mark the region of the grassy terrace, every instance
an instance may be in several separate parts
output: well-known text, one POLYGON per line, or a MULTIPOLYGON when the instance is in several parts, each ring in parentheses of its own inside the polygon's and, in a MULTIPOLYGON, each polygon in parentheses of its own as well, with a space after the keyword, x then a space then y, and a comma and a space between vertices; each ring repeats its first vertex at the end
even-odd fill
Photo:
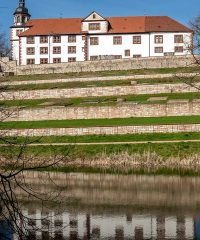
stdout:
MULTIPOLYGON (((70 149, 66 146, 30 146, 25 149, 24 154, 29 154, 33 157, 35 153, 38 156, 51 156, 55 154, 69 155, 73 155, 77 158, 79 157, 83 158, 92 157, 99 154, 118 154, 122 152, 126 152, 130 154, 138 153, 142 154, 145 152, 153 152, 164 158, 173 156, 186 157, 196 153, 200 154, 200 142, 188 143, 181 142, 183 143, 160 143, 138 144, 132 145, 128 144, 110 145, 86 145, 70 147, 70 149)), ((10 154, 17 155, 19 148, 17 147, 9 148, 11 147, 0 146, 0 154, 4 154, 10 156, 10 154)))
MULTIPOLYGON (((57 99, 47 99, 25 100, 16 100, 0 101, 0 106, 11 107, 15 106, 32 107, 57 106, 66 106, 64 107, 73 106, 100 106, 111 105, 113 106, 117 104, 117 96, 112 96, 110 97, 99 97, 81 98, 63 99, 65 98, 57 99)), ((185 99, 191 100, 196 99, 200 99, 200 93, 171 93, 169 94, 160 94, 138 95, 132 95, 120 96, 120 98, 122 98, 126 101, 135 102, 144 104, 153 103, 166 103, 167 101, 168 100, 185 99), (152 97, 167 97, 167 100, 158 101, 149 101, 147 100, 152 97)))
POLYGON ((197 66, 198 67, 194 67, 174 68, 170 68, 150 69, 140 69, 130 70, 112 71, 92 72, 71 73, 59 74, 44 74, 19 76, 10 76, 3 79, 7 80, 14 81, 20 80, 18 81, 29 80, 43 80, 48 79, 46 80, 58 78, 60 79, 63 78, 82 77, 92 77, 111 76, 118 76, 122 75, 124 76, 145 74, 143 75, 150 74, 161 74, 170 73, 187 72, 187 73, 192 72, 200 72, 200 68, 197 66))
POLYGON ((6 86, 5 90, 7 91, 14 90, 29 90, 48 89, 58 89, 77 88, 84 88, 97 87, 122 86, 127 86, 131 85, 131 80, 125 80, 119 81, 121 80, 117 80, 115 81, 102 81, 96 82, 98 81, 79 82, 75 82, 57 83, 52 83, 36 84, 18 85, 6 86))
MULTIPOLYGON (((115 135, 96 135, 74 136, 61 136, 39 137, 29 137, 28 139, 23 137, 11 138, 13 137, 7 138, 3 140, 10 141, 17 143, 23 143, 28 141, 30 143, 51 143, 49 144, 58 143, 102 143, 102 144, 106 142, 131 142, 146 141, 150 143, 152 141, 159 141, 188 140, 200 140, 200 133, 195 133, 191 132, 193 133, 158 133, 150 134, 152 133, 142 134, 137 134, 115 135)), ((5 143, 5 141, 1 140, 0 139, 0 143, 5 143)))
POLYGON ((1 122, 0 125, 0 129, 12 129, 40 128, 60 128, 81 127, 95 127, 100 126, 98 127, 109 126, 116 126, 147 125, 151 125, 172 124, 187 124, 200 123, 200 116, 175 116, 173 117, 149 117, 127 118, 103 119, 90 119, 84 120, 86 119, 80 120, 55 120, 39 121, 5 122, 1 122))
MULTIPOLYGON (((101 87, 122 86, 131 86, 131 80, 111 80, 107 81, 96 81, 80 82, 76 82, 56 83, 47 83, 35 84, 31 84, 9 85, 5 87, 4 91, 32 90, 49 89, 61 89, 76 88, 80 88, 101 87)), ((137 80, 137 84, 166 84, 181 83, 189 81, 188 78, 179 78, 173 77, 175 78, 149 79, 141 79, 137 80)), ((192 83, 196 82, 196 83, 200 81, 200 77, 196 77, 196 78, 192 80, 192 83)))
MULTIPOLYGON (((23 82, 19 85, 9 85, 5 87, 4 91, 32 90, 49 89, 58 89, 79 88, 100 87, 122 86, 131 86, 131 80, 113 80, 105 81, 99 80, 101 81, 95 81, 77 82, 55 83, 50 83, 30 84, 23 84, 23 82)), ((188 78, 179 78, 173 77, 175 78, 147 79, 139 79, 137 80, 137 84, 169 84, 178 83, 189 82, 188 78)), ((200 77, 194 77, 196 78, 192 80, 192 83, 196 82, 196 83, 200 81, 200 77)))

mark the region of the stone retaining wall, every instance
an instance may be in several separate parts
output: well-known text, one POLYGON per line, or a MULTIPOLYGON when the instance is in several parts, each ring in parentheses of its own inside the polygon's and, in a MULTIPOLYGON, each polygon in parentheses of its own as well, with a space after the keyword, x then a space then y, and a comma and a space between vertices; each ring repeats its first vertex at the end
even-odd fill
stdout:
POLYGON ((93 135, 107 135, 128 134, 151 133, 167 133, 190 132, 200 132, 200 124, 183 124, 181 125, 177 124, 173 124, 175 125, 169 124, 171 125, 157 125, 129 126, 125 126, 103 127, 99 127, 77 128, 57 128, 35 129, 16 129, 4 130, 0 130, 0 135, 9 136, 63 136, 70 136, 93 135))
POLYGON ((13 112, 10 117, 5 120, 7 121, 25 121, 48 120, 54 120, 77 119, 89 119, 112 118, 118 118, 141 117, 150 117, 173 116, 183 116, 200 115, 200 100, 197 99, 191 102, 174 103, 162 104, 135 104, 112 106, 101 106, 97 107, 93 106, 87 107, 47 107, 43 108, 21 109, 13 112))
MULTIPOLYGON (((187 84, 183 83, 177 84, 149 84, 125 86, 100 87, 77 88, 65 89, 47 89, 41 90, 19 91, 12 91, 2 92, 0 96, 0 100, 13 100, 34 99, 39 99, 62 98, 74 98, 85 97, 118 96, 138 94, 148 94, 171 93, 195 92, 199 92, 200 90, 187 84)), ((199 84, 196 86, 200 86, 199 84)))
POLYGON ((135 69, 158 68, 172 68, 190 66, 195 62, 193 56, 167 56, 165 57, 153 57, 139 58, 112 60, 91 61, 81 62, 70 63, 50 64, 35 65, 21 66, 17 66, 16 71, 17 75, 40 74, 58 73, 77 72, 91 72, 100 71, 123 70, 135 69))
POLYGON ((0 57, 0 67, 3 72, 11 72, 15 74, 16 74, 16 70, 17 64, 16 66, 16 61, 10 61, 8 57, 0 57))

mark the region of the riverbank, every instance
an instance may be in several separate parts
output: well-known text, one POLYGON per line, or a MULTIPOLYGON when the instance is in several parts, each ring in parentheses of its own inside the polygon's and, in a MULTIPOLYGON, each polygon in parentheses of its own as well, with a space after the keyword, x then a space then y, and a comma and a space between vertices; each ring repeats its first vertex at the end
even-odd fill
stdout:
MULTIPOLYGON (((200 142, 173 142, 171 143, 153 143, 141 144, 95 145, 84 145, 46 146, 30 146, 24 148, 20 159, 17 164, 21 166, 29 167, 40 166, 39 171, 72 172, 102 173, 123 174, 142 174, 169 175, 192 176, 200 176, 200 142)), ((4 168, 9 168, 16 164, 16 156, 19 155, 22 148, 22 145, 10 147, 2 146, 0 147, 1 159, 1 166, 4 168)))

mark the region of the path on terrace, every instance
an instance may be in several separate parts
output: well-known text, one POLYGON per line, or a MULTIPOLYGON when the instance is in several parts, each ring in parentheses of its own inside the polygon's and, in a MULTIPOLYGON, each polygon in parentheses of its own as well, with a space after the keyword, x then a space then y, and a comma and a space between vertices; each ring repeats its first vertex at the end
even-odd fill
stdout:
MULTIPOLYGON (((73 142, 75 143, 38 143, 26 144, 29 146, 49 146, 51 145, 56 146, 60 146, 77 145, 113 145, 130 144, 130 145, 137 144, 145 144, 152 143, 156 144, 165 143, 181 143, 196 142, 200 142, 200 140, 167 140, 161 141, 157 140, 159 141, 131 141, 109 142, 93 142, 79 143, 73 142)), ((10 144, 0 144, 0 146, 10 146, 10 144)), ((13 144, 13 146, 19 145, 20 147, 20 144, 13 144)))

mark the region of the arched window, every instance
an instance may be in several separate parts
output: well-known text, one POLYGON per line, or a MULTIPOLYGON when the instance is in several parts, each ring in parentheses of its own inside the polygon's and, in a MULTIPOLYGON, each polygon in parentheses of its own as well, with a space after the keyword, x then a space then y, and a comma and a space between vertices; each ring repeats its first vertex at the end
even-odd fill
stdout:
POLYGON ((25 23, 26 21, 26 17, 22 17, 22 23, 25 23))
POLYGON ((20 16, 17 16, 16 18, 16 22, 19 23, 20 23, 20 16))

